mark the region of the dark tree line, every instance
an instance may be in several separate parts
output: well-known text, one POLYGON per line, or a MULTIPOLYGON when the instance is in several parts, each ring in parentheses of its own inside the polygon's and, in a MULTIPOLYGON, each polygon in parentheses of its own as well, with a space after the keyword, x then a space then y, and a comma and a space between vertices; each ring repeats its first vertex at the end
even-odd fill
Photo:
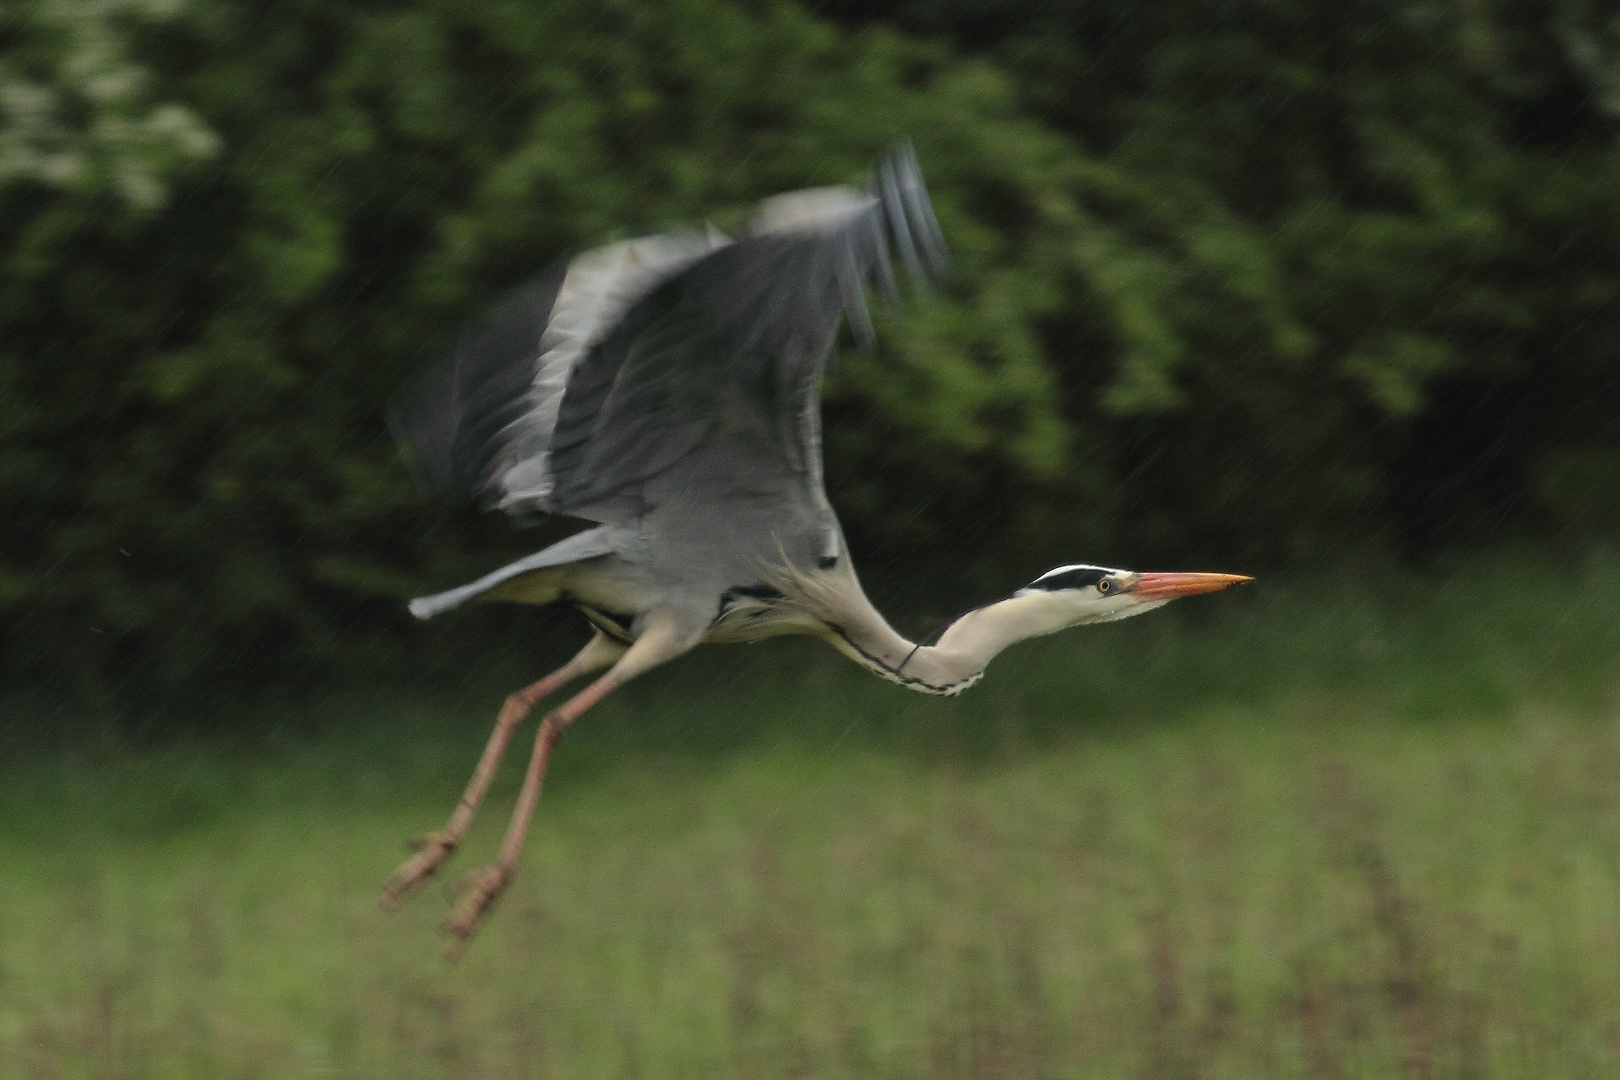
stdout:
POLYGON ((534 539, 418 499, 380 423, 384 403, 469 315, 555 257, 606 238, 708 215, 724 227, 760 196, 808 184, 854 181, 896 135, 915 140, 960 271, 950 295, 889 313, 877 353, 846 352, 827 390, 829 482, 859 554, 880 571, 903 557, 947 567, 975 588, 1013 579, 1054 559, 1227 561, 1251 569, 1367 551, 1414 555, 1514 536, 1601 538, 1620 528, 1620 426, 1614 352, 1620 341, 1620 43, 1597 4, 1264 0, 742 3, 461 0, 353 3, 128 0, 94 7, 34 0, 0 13, 0 597, 11 672, 131 672, 157 684, 232 667, 400 654, 399 599, 480 571, 534 539))

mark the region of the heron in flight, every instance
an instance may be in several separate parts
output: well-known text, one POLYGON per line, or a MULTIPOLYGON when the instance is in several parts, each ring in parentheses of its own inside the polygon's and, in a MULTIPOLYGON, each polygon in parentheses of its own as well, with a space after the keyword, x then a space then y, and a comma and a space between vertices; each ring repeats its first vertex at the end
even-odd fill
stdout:
POLYGON ((897 260, 919 286, 947 268, 943 241, 911 148, 902 144, 880 162, 867 189, 834 186, 769 198, 737 238, 707 231, 671 232, 616 243, 581 255, 515 293, 461 338, 452 358, 391 420, 423 481, 521 518, 555 513, 594 522, 594 526, 459 588, 414 600, 409 610, 424 620, 473 600, 573 606, 591 623, 595 633, 572 661, 507 698, 467 789, 442 830, 423 836, 385 886, 382 902, 391 908, 435 872, 460 844, 516 728, 536 704, 583 675, 606 671, 545 715, 497 860, 468 877, 445 923, 454 950, 467 941, 513 875, 551 752, 561 733, 585 711, 635 677, 706 642, 749 642, 786 634, 816 635, 876 675, 915 691, 952 696, 977 682, 991 658, 1017 641, 1079 625, 1139 615, 1174 598, 1221 589, 1250 579, 1226 574, 1144 573, 1087 564, 1058 566, 1011 595, 965 613, 924 642, 909 642, 867 601, 823 483, 818 385, 845 315, 860 344, 873 340, 864 287, 870 282, 892 298, 897 260))

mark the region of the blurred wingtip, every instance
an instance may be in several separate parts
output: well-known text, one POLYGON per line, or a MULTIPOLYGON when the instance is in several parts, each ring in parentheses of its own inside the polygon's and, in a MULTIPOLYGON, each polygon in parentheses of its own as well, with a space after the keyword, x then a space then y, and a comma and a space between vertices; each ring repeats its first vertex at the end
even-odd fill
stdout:
POLYGON ((449 447, 442 445, 447 434, 453 436, 453 423, 438 414, 446 407, 445 399, 451 389, 450 362, 441 361, 390 402, 385 410, 384 417, 402 460, 420 494, 425 498, 442 495, 452 487, 449 469, 449 447))
POLYGON ((926 293, 932 285, 948 283, 951 273, 949 253, 923 177, 915 148, 909 138, 901 138, 892 144, 878 162, 874 184, 890 236, 914 288, 926 293))

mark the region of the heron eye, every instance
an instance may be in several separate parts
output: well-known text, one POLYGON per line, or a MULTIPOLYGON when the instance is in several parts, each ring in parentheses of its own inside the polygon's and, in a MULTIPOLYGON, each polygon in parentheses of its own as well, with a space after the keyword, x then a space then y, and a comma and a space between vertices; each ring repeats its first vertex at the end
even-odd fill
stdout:
POLYGON ((1112 585, 1111 581, 1106 578, 1098 580, 1096 587, 1099 592, 1105 594, 1111 591, 1112 585))

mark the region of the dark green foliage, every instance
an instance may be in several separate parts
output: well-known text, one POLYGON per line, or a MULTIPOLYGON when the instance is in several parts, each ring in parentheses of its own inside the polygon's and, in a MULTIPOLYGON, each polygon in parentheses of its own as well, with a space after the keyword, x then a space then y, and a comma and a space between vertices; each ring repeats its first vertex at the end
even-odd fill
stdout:
POLYGON ((724 228, 755 198, 799 185, 853 181, 896 135, 914 137, 960 270, 952 295, 889 315, 877 354, 846 356, 828 389, 829 484, 867 566, 950 558, 963 590, 1023 580, 1053 559, 1231 561, 1233 570, 1403 544, 1418 550, 1529 529, 1609 534, 1620 456, 1613 359, 1620 275, 1614 75, 1598 20, 1573 3, 1545 12, 1456 3, 1078 3, 819 5, 844 28, 786 4, 420 1, 387 5, 123 2, 88 13, 52 0, 34 0, 0 19, 0 495, 7 514, 0 581, 11 670, 95 672, 162 685, 204 669, 400 654, 400 598, 483 570, 537 538, 420 503, 380 423, 384 404, 470 315, 553 259, 605 238, 710 215, 724 228))
MULTIPOLYGON (((1104 0, 1062 5, 1025 0, 979 5, 920 0, 866 6, 826 0, 815 8, 847 22, 886 20, 990 59, 1015 79, 1023 109, 1095 154, 1084 204, 1124 235, 1127 258, 1114 253, 1070 290, 1063 320, 1046 325, 1049 356, 1102 353, 1118 374, 1101 398, 1095 444, 1110 447, 1113 476, 1131 476, 1118 517, 1131 551, 1217 545, 1265 555, 1314 555, 1352 538, 1391 533, 1416 549, 1499 534, 1504 527, 1565 525, 1593 517, 1577 489, 1593 490, 1615 469, 1616 203, 1614 196, 1617 52, 1596 5, 1419 3, 1397 0, 1342 4, 1193 0, 1153 6, 1104 0), (1570 487, 1551 478, 1568 461, 1570 487)), ((1095 393, 1095 372, 1085 372, 1072 397, 1095 393)))

